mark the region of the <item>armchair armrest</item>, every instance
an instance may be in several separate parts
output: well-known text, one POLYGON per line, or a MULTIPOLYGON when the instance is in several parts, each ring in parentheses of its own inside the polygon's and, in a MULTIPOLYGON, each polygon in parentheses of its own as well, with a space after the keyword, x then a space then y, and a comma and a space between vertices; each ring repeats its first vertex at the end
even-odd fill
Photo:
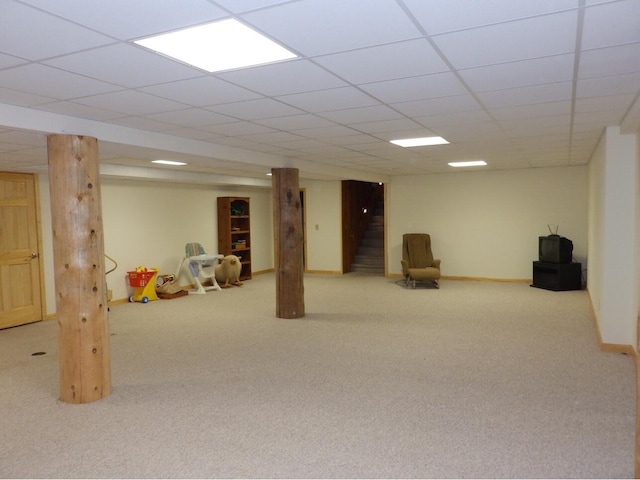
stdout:
POLYGON ((408 276, 408 262, 404 260, 401 260, 402 272, 404 277, 408 276))
POLYGON ((440 269, 441 259, 434 259, 433 262, 432 266, 435 268, 436 268, 440 269))

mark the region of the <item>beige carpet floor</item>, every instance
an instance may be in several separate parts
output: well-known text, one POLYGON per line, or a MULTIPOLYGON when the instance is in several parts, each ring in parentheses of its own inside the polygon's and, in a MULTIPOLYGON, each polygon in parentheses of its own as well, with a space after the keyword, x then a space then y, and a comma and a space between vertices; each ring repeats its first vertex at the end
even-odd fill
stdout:
POLYGON ((591 309, 586 291, 552 292, 517 283, 444 280, 440 289, 405 289, 393 279, 362 274, 338 276, 310 275, 305 276, 306 317, 294 320, 275 319, 275 281, 272 273, 247 281, 243 287, 174 299, 112 306, 110 316, 113 393, 105 399, 87 405, 69 405, 58 401, 57 324, 51 321, 0 331, 0 476, 26 478, 622 478, 633 476, 635 409, 635 370, 631 357, 599 351, 591 309))

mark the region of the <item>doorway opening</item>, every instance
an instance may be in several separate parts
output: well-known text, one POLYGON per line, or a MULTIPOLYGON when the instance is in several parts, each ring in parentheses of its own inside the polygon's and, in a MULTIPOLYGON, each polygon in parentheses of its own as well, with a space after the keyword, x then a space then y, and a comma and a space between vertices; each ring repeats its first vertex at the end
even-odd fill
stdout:
POLYGON ((384 215, 385 192, 383 183, 376 183, 348 180, 342 182, 342 265, 343 273, 355 271, 363 271, 381 274, 385 274, 384 215))

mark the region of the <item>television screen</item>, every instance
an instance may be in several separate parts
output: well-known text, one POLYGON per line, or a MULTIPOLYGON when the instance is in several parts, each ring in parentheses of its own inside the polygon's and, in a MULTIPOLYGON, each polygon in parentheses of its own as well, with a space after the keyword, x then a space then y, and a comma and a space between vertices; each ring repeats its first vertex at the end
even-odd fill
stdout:
POLYGON ((539 261, 549 263, 572 263, 572 258, 573 246, 572 241, 564 237, 558 235, 540 236, 539 239, 539 261))

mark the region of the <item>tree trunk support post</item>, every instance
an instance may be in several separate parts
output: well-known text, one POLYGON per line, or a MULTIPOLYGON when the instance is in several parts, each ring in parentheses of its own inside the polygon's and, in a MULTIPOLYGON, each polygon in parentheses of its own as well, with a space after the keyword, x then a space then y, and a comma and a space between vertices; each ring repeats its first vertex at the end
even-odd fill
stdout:
POLYGON ((59 326, 58 331, 60 378, 60 398, 63 402, 76 404, 89 403, 108 396, 111 392, 111 379, 102 213, 99 174, 98 142, 96 138, 74 135, 49 135, 47 139, 50 189, 57 322, 59 326))
POLYGON ((288 319, 299 318, 305 316, 304 299, 303 268, 303 235, 302 216, 299 189, 299 174, 298 169, 288 168, 273 168, 272 172, 274 223, 275 265, 276 277, 276 317, 288 319))

